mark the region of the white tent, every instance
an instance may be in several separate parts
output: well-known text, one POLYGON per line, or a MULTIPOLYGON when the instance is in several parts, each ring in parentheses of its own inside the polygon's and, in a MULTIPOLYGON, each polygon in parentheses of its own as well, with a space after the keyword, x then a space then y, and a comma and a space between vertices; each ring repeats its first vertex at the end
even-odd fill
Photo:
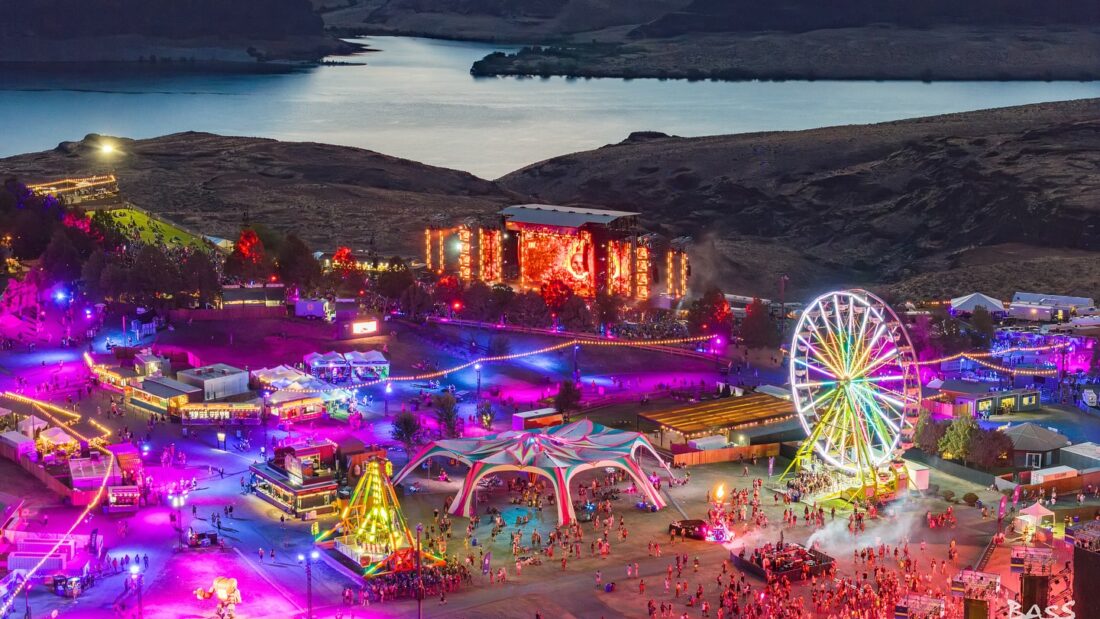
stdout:
POLYGON ((32 415, 30 415, 18 422, 17 428, 20 433, 32 438, 36 438, 38 431, 48 427, 49 423, 42 419, 32 415))
POLYGON ((343 355, 335 351, 331 351, 326 353, 320 353, 314 352, 304 356, 303 360, 307 367, 311 369, 321 368, 338 367, 346 366, 347 363, 343 355))
POLYGON ((991 313, 1005 313, 1005 306, 1004 302, 979 292, 975 292, 970 294, 952 299, 951 304, 952 309, 957 312, 970 313, 974 311, 977 307, 984 307, 991 313))
POLYGON ((353 370, 362 369, 366 369, 383 378, 389 376, 390 366, 390 362, 381 351, 374 350, 364 352, 358 351, 351 351, 345 354, 344 357, 349 365, 353 370))
POLYGON ((1019 512, 1017 517, 1034 526, 1039 526, 1045 518, 1054 518, 1054 512, 1044 507, 1038 501, 1031 506, 1023 509, 1019 512))
POLYGON ((76 439, 59 427, 51 427, 41 432, 39 438, 54 445, 69 445, 77 442, 76 439))

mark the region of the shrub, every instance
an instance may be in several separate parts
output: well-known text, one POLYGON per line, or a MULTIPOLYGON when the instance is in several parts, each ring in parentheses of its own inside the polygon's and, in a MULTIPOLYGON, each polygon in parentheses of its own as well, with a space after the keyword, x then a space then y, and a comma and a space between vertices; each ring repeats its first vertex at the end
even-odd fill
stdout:
POLYGON ((950 490, 944 490, 942 493, 942 497, 949 502, 953 502, 955 497, 955 493, 950 490))
POLYGON ((979 497, 975 493, 969 492, 963 495, 962 500, 969 506, 974 506, 979 499, 979 497))

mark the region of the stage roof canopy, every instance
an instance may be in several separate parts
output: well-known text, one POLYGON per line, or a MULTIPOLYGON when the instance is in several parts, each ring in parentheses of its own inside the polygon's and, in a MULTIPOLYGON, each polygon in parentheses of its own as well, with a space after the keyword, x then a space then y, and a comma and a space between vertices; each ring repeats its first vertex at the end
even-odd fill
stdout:
POLYGON ((509 472, 516 472, 540 475, 550 481, 556 495, 559 524, 567 524, 576 518, 570 490, 570 480, 579 473, 611 467, 624 470, 632 478, 639 493, 658 509, 665 506, 664 502, 636 459, 639 449, 649 453, 660 463, 665 465, 644 434, 605 427, 586 419, 547 428, 507 431, 478 437, 436 440, 423 448, 393 478, 393 483, 399 483, 429 458, 438 457, 457 460, 471 467, 450 508, 452 513, 469 517, 472 513, 473 496, 479 482, 487 475, 509 472))
POLYGON ((639 413, 640 417, 660 425, 664 428, 689 436, 750 426, 791 417, 795 413, 794 404, 790 401, 762 393, 751 393, 743 396, 726 398, 695 403, 661 411, 639 413))
POLYGON ((539 204, 513 205, 502 210, 500 214, 510 222, 567 227, 578 227, 588 224, 606 225, 620 218, 637 216, 641 213, 621 211, 581 208, 539 204))

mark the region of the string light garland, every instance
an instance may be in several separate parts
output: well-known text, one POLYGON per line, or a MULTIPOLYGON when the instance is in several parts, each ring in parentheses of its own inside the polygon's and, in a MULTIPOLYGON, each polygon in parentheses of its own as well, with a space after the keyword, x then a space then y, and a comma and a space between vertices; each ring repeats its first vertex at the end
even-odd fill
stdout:
MULTIPOLYGON (((17 585, 12 593, 0 607, 0 615, 6 615, 23 590, 51 556, 55 555, 59 549, 71 536, 75 530, 99 504, 106 492, 108 482, 115 464, 115 455, 100 444, 105 437, 110 435, 111 431, 94 420, 89 420, 92 426, 104 433, 102 437, 90 439, 68 426, 71 433, 106 455, 109 461, 94 497, 72 523, 62 536, 60 536, 50 550, 33 566, 27 571, 24 579, 17 585)), ((81 416, 46 402, 36 400, 11 392, 4 392, 1 396, 30 405, 59 426, 64 425, 46 411, 48 410, 79 420, 81 416)))
POLYGON ((1041 352, 1047 352, 1067 347, 1071 344, 1068 342, 1059 342, 1054 344, 1030 347, 1017 347, 995 351, 991 351, 982 353, 972 352, 962 352, 936 359, 917 361, 916 365, 920 366, 937 364, 965 358, 976 362, 980 359, 985 359, 998 356, 1008 355, 1016 353, 1041 352))
POLYGON ((534 350, 515 354, 482 357, 442 370, 422 374, 402 376, 393 376, 383 379, 377 379, 349 385, 337 386, 321 389, 290 386, 280 390, 289 392, 316 393, 364 388, 390 382, 403 382, 434 379, 481 364, 519 359, 525 357, 553 352, 575 346, 626 347, 665 346, 698 342, 712 339, 716 336, 706 335, 692 337, 656 340, 621 340, 575 339, 534 350))

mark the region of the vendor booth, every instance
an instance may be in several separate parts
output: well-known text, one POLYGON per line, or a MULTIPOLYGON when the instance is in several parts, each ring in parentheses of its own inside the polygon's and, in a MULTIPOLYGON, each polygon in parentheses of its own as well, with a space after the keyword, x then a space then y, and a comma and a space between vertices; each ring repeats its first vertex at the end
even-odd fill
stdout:
POLYGON ((66 454, 70 454, 76 451, 79 447, 78 441, 64 430, 58 427, 51 427, 40 432, 37 439, 39 450, 43 452, 63 452, 66 454))
POLYGON ((271 460, 249 466, 253 479, 251 486, 254 492, 262 498, 296 516, 312 516, 335 512, 338 487, 336 479, 336 444, 328 440, 313 444, 302 444, 277 448, 271 460))
POLYGON ((18 422, 17 427, 19 432, 35 440, 40 432, 49 427, 49 423, 42 419, 33 415, 29 415, 18 422))
POLYGON ((321 397, 308 393, 284 390, 273 393, 268 399, 268 412, 282 423, 293 423, 321 418, 326 410, 324 401, 321 397))
POLYGON ((343 355, 334 351, 319 353, 315 352, 305 355, 303 359, 306 368, 311 375, 325 381, 340 382, 347 380, 350 374, 348 364, 343 355))
POLYGON ((180 407, 189 402, 201 401, 203 397, 201 388, 164 377, 145 378, 139 386, 133 388, 131 395, 130 403, 138 408, 162 415, 178 415, 180 407))
POLYGON ((37 456, 35 440, 25 435, 15 431, 7 431, 0 434, 0 454, 14 461, 18 460, 25 457, 35 460, 37 456))
POLYGON ((260 425, 263 407, 261 399, 256 398, 245 402, 205 402, 184 404, 180 409, 180 417, 183 425, 260 425))
POLYGON ((368 351, 351 351, 344 354, 345 359, 351 372, 353 379, 358 380, 385 379, 389 377, 390 371, 390 362, 382 352, 377 350, 368 351))
POLYGON ((16 414, 11 410, 6 408, 0 407, 0 431, 16 430, 18 421, 16 414))
POLYGON ((133 512, 137 511, 140 505, 141 497, 141 491, 138 486, 130 485, 115 485, 107 487, 107 502, 104 508, 108 513, 120 513, 133 512))

